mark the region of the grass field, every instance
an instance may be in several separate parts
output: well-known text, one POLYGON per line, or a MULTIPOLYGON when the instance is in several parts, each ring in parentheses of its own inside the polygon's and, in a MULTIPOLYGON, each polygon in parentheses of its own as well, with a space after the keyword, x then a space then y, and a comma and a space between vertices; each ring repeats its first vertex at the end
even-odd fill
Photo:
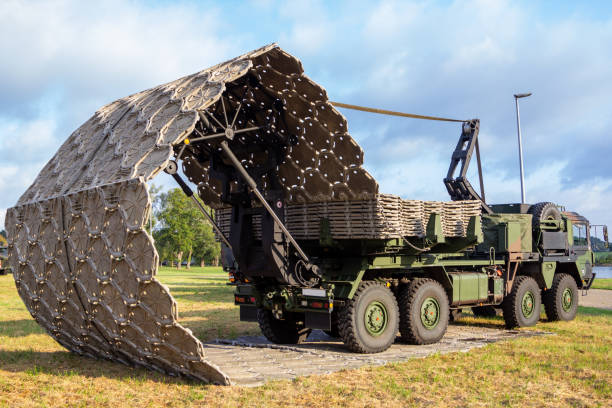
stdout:
POLYGON ((612 279, 602 279, 596 278, 592 286, 593 289, 605 289, 612 290, 612 279))
MULTIPOLYGON (((379 367, 345 371, 323 376, 313 376, 290 381, 279 381, 255 388, 209 386, 108 362, 79 357, 66 351, 45 334, 31 318, 18 296, 11 276, 0 276, 0 406, 12 407, 25 406, 125 407, 240 406, 250 407, 271 406, 300 406, 317 407, 340 406, 537 406, 552 407, 567 406, 586 407, 611 406, 612 399, 612 312, 581 307, 574 322, 550 323, 542 322, 535 328, 556 334, 493 344, 469 352, 440 355, 379 367)), ((159 279, 169 285, 178 302, 181 321, 203 340, 246 334, 259 333, 256 324, 238 322, 238 310, 233 305, 230 287, 225 286, 226 278, 219 268, 173 270, 162 268, 159 279)), ((465 324, 503 326, 501 318, 488 319, 465 317, 459 321, 465 324)))

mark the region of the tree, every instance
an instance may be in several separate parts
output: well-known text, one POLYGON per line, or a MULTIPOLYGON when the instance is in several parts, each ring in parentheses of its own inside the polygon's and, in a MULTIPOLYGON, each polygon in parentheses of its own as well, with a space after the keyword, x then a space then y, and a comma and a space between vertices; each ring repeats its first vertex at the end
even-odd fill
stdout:
POLYGON ((8 244, 6 232, 5 230, 1 230, 0 233, 0 247, 4 247, 8 246, 8 244))
POLYGON ((190 267, 192 256, 196 256, 201 261, 207 259, 213 261, 218 259, 220 251, 219 245, 214 239, 212 228, 205 217, 191 200, 180 189, 176 188, 164 193, 158 194, 155 201, 155 216, 157 223, 153 233, 160 259, 172 259, 177 261, 177 267, 180 268, 184 257, 187 257, 187 268, 190 267))
POLYGON ((204 266, 207 261, 214 266, 218 265, 220 253, 220 246, 218 242, 216 242, 212 227, 207 223, 205 224, 200 224, 197 228, 193 255, 200 261, 200 266, 204 266))

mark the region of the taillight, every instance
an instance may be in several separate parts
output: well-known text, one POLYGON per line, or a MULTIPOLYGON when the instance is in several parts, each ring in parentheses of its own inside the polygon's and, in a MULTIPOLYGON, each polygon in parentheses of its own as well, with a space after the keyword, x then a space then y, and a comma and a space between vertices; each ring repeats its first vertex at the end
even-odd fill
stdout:
POLYGON ((235 295, 235 303, 238 304, 256 304, 256 298, 252 296, 246 297, 248 296, 243 296, 235 295))

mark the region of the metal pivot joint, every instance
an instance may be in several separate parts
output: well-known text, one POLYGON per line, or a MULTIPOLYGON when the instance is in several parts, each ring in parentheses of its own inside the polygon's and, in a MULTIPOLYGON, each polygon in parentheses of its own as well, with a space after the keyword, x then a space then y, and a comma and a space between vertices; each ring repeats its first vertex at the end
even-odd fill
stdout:
POLYGON ((175 161, 171 161, 165 169, 166 173, 170 174, 179 185, 186 196, 190 198, 196 205, 200 211, 207 219, 227 247, 232 251, 232 247, 229 241, 225 235, 221 230, 214 220, 195 196, 192 190, 185 182, 177 173, 178 166, 175 161))

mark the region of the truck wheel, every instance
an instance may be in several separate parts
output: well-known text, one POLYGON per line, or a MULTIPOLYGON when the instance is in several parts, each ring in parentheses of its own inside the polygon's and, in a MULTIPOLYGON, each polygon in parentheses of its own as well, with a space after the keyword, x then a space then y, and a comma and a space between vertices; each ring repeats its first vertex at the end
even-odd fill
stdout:
POLYGON ((311 331, 311 329, 304 327, 303 318, 302 321, 298 321, 295 315, 288 313, 285 319, 281 320, 275 318, 270 310, 264 309, 259 309, 257 315, 259 325, 263 335, 270 341, 277 344, 301 344, 306 340, 311 331))
POLYGON ((492 306, 488 305, 490 306, 485 306, 471 307, 472 311, 475 316, 484 317, 495 317, 497 314, 496 309, 492 306))
POLYGON ((543 294, 543 301, 547 317, 549 321, 556 321, 560 320, 567 321, 573 320, 576 316, 578 304, 578 289, 575 280, 568 274, 561 273, 554 276, 553 282, 551 288, 543 294))
POLYGON ((526 276, 517 276, 514 282, 511 292, 502 304, 503 310, 503 316, 508 329, 519 327, 534 326, 539 320, 541 305, 541 301, 540 290, 537 283, 533 278, 526 276))
POLYGON ((338 316, 339 322, 338 326, 340 337, 350 350, 361 353, 375 353, 387 350, 395 340, 399 325, 399 311, 395 297, 388 287, 383 283, 371 281, 364 281, 359 286, 354 296, 339 312, 338 316))
POLYGON ((409 284, 402 287, 399 292, 400 318, 400 331, 402 340, 411 344, 429 344, 438 342, 444 335, 448 326, 449 316, 449 303, 447 295, 441 284, 434 280, 430 279, 415 279, 409 284))
POLYGON ((541 202, 530 206, 527 212, 528 214, 532 214, 532 223, 534 228, 540 228, 540 221, 551 220, 561 220, 561 214, 558 208, 554 203, 550 202, 541 202))

